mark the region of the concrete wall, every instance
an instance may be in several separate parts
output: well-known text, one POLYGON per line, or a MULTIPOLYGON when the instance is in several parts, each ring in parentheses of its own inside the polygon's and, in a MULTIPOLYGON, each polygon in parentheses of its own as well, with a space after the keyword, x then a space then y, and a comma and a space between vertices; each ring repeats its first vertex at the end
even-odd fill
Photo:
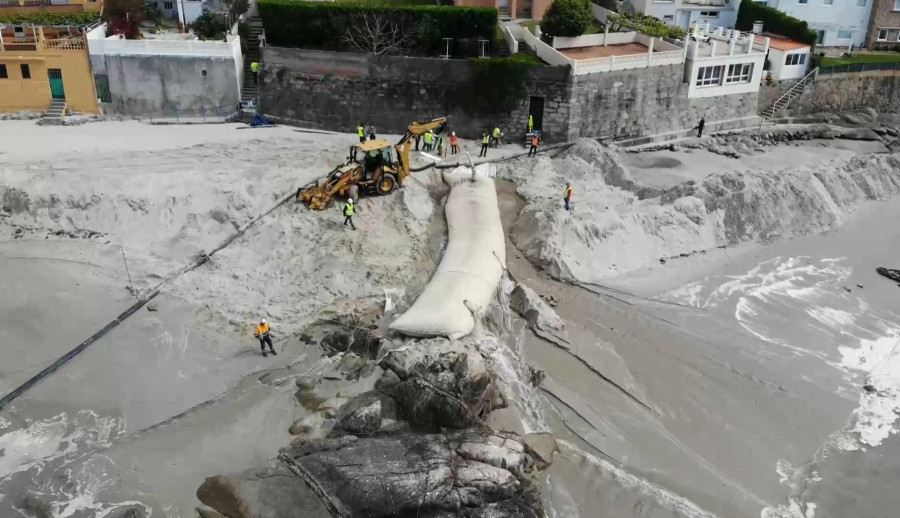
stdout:
POLYGON ((565 141, 569 116, 569 67, 535 67, 525 79, 523 94, 508 113, 498 114, 478 113, 473 102, 476 65, 466 60, 376 56, 357 54, 270 47, 263 47, 260 68, 260 104, 263 112, 280 120, 331 130, 353 131, 360 122, 372 123, 379 132, 403 133, 411 121, 449 116, 451 128, 464 138, 478 138, 485 129, 498 125, 510 136, 524 134, 527 123, 530 96, 544 98, 543 127, 546 141, 565 141))
POLYGON ((688 85, 682 82, 683 71, 680 64, 650 68, 626 70, 575 76, 573 91, 569 139, 581 136, 618 139, 676 131, 696 126, 702 116, 708 121, 739 119, 755 116, 757 107, 757 92, 696 99, 688 99, 688 85))
POLYGON ((580 136, 625 138, 679 130, 695 126, 702 116, 709 122, 755 116, 757 104, 756 92, 705 99, 687 99, 688 85, 682 82, 683 72, 681 64, 572 76, 567 67, 536 67, 526 78, 522 94, 509 112, 497 115, 474 113, 471 107, 476 66, 472 62, 421 58, 402 58, 267 47, 263 51, 260 79, 260 101, 263 112, 283 121, 332 130, 351 131, 361 122, 374 124, 379 131, 401 133, 411 121, 448 115, 452 129, 464 138, 477 138, 484 129, 499 124, 510 137, 524 133, 531 97, 543 98, 544 105, 542 129, 548 142, 566 141, 580 136))
POLYGON ((187 113, 214 110, 218 108, 236 106, 240 99, 243 69, 243 58, 238 37, 229 35, 227 41, 180 41, 124 40, 105 37, 105 24, 86 34, 94 74, 107 75, 112 102, 104 105, 104 109, 119 114, 136 116, 178 111, 187 113))
POLYGON ((240 98, 240 91, 237 85, 234 59, 230 58, 195 56, 109 55, 104 59, 112 100, 111 107, 114 113, 132 115, 158 114, 174 110, 187 111, 209 110, 236 105, 240 98))

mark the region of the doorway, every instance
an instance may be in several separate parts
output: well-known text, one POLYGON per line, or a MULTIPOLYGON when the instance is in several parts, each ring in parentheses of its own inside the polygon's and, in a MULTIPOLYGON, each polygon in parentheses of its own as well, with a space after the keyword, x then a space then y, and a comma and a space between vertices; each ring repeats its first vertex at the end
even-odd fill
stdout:
POLYGON ((529 115, 533 117, 533 128, 536 130, 542 130, 542 121, 544 105, 544 97, 530 97, 529 111, 529 115))
POLYGON ((682 10, 677 12, 677 26, 684 30, 686 33, 690 32, 690 24, 691 12, 686 10, 682 10))
POLYGON ((60 69, 48 69, 49 83, 50 83, 51 95, 53 99, 65 99, 64 87, 63 82, 62 74, 60 69))

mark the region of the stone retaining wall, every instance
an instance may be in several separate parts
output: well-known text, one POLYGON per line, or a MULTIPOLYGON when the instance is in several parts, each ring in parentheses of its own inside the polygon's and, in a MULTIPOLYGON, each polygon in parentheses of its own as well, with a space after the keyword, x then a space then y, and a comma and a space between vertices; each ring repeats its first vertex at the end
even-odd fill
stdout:
POLYGON ((371 56, 359 54, 267 47, 263 51, 260 75, 260 105, 263 112, 277 120, 325 129, 353 132, 360 122, 373 124, 380 133, 402 133, 411 121, 448 116, 453 130, 465 138, 479 138, 483 130, 499 125, 510 140, 518 139, 525 132, 531 97, 543 98, 543 132, 547 143, 567 141, 578 137, 625 138, 658 134, 694 127, 703 116, 708 122, 746 118, 756 114, 757 93, 689 99, 681 65, 673 65, 572 76, 568 67, 534 67, 526 75, 520 97, 509 111, 500 114, 480 113, 473 102, 477 65, 471 61, 405 57, 371 56))

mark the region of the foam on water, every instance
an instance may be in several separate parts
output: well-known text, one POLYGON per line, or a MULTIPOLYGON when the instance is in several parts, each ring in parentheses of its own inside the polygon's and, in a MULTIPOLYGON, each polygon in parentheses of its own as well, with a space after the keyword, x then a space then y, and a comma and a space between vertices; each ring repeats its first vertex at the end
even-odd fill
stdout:
POLYGON ((492 372, 498 376, 507 396, 518 410, 525 433, 551 430, 544 418, 544 412, 538 390, 531 384, 531 371, 524 359, 525 355, 522 344, 522 337, 524 327, 517 332, 514 328, 514 317, 509 307, 509 297, 516 285, 504 272, 497 294, 497 304, 495 305, 501 316, 499 325, 501 338, 483 331, 477 342, 478 348, 489 364, 492 372))
MULTIPOLYGON (((852 413, 847 428, 834 432, 813 458, 817 461, 831 450, 854 451, 880 445, 889 435, 898 433, 897 423, 900 410, 900 319, 895 315, 873 310, 857 289, 848 286, 852 271, 841 258, 814 259, 807 257, 778 258, 761 263, 743 275, 710 277, 669 292, 663 298, 707 309, 733 309, 734 317, 746 331, 765 341, 782 347, 795 355, 813 356, 840 372, 844 382, 835 389, 838 396, 859 398, 858 406, 852 413), (861 376, 865 376, 866 390, 860 390, 861 376)), ((763 509, 761 518, 815 518, 815 503, 789 498, 788 503, 763 509)), ((795 493, 798 488, 819 480, 814 472, 808 473, 809 465, 796 469, 781 460, 775 468, 782 482, 795 493)))
POLYGON ((125 431, 125 419, 98 415, 88 409, 70 415, 64 412, 49 418, 26 423, 17 429, 7 420, 0 421, 0 515, 13 510, 24 488, 40 492, 40 500, 49 505, 55 518, 64 518, 88 516, 101 518, 126 505, 143 507, 149 514, 150 508, 139 502, 131 501, 110 503, 101 501, 101 492, 113 483, 107 474, 112 467, 111 461, 100 453, 125 431), (44 471, 55 474, 51 479, 44 475, 44 471))

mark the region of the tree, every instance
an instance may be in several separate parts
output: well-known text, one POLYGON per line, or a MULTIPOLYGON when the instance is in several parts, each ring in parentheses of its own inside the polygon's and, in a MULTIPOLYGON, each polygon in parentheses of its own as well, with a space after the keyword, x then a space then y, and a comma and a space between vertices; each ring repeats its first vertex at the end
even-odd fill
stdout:
POLYGON ((103 19, 108 23, 108 33, 113 35, 118 34, 123 34, 129 39, 135 39, 139 37, 138 24, 146 18, 146 9, 144 0, 107 0, 104 6, 103 19))
POLYGON ((379 55, 387 53, 397 53, 401 54, 407 51, 411 39, 398 22, 393 20, 387 15, 372 13, 360 13, 353 18, 342 40, 353 48, 367 54, 379 55))
POLYGON ((582 35, 592 22, 593 16, 589 0, 554 0, 545 14, 540 26, 543 33, 550 36, 573 37, 582 35))
POLYGON ((226 24, 216 15, 205 9, 191 25, 194 33, 203 40, 218 39, 224 39, 224 35, 227 29, 226 24))

